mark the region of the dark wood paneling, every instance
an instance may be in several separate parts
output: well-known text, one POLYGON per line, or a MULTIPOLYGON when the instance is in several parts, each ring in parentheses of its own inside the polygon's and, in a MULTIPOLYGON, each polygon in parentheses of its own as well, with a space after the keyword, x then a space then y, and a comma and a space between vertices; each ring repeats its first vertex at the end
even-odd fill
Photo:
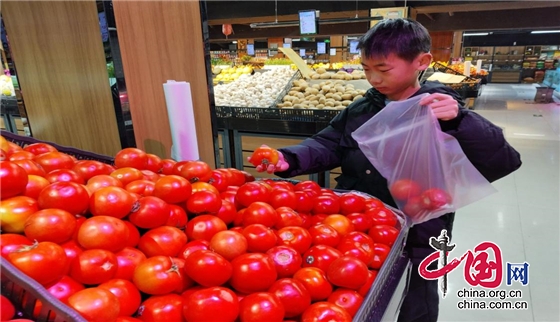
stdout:
POLYGON ((449 61, 451 56, 451 52, 453 45, 453 31, 446 31, 442 32, 429 32, 432 39, 432 45, 431 52, 433 56, 433 61, 449 61))

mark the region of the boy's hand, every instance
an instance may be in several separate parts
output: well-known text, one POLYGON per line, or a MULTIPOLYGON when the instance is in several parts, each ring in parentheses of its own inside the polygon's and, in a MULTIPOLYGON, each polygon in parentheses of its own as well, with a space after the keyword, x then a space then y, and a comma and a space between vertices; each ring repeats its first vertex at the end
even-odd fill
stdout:
MULTIPOLYGON (((271 164, 265 165, 261 164, 257 166, 256 167, 257 172, 262 172, 267 171, 265 172, 271 173, 285 171, 289 168, 289 164, 286 162, 282 153, 278 151, 278 162, 275 164, 271 164)), ((250 162, 251 162, 251 156, 246 159, 250 162)), ((266 145, 262 145, 261 147, 267 147, 266 145)))
POLYGON ((445 94, 437 93, 433 93, 423 98, 419 103, 432 109, 437 119, 444 121, 448 121, 454 119, 458 116, 459 107, 457 102, 452 96, 445 94))

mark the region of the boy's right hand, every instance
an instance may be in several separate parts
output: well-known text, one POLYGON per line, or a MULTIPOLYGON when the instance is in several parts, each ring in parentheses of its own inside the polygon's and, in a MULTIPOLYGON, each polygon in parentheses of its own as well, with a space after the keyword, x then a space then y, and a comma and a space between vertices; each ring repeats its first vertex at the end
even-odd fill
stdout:
POLYGON ((251 156, 246 159, 256 167, 257 172, 265 172, 271 173, 285 171, 289 168, 289 164, 286 162, 282 153, 276 150, 272 149, 266 145, 263 145, 255 151, 251 156), (263 155, 265 159, 273 159, 276 163, 268 162, 261 162, 263 155), (275 160, 277 153, 277 161, 275 160))

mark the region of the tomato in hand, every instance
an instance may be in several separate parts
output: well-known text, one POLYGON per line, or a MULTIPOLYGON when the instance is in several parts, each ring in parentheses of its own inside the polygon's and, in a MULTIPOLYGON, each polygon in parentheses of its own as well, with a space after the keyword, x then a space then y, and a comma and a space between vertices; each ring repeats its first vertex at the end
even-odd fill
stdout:
POLYGON ((235 322, 239 314, 239 303, 238 296, 230 289, 222 287, 211 287, 195 291, 189 294, 183 294, 183 316, 188 321, 202 321, 225 322, 235 322))
POLYGON ((44 286, 48 285, 59 279, 64 275, 66 266, 66 254, 64 250, 60 245, 50 242, 39 242, 29 246, 23 246, 15 250, 7 255, 8 261, 22 272, 39 283, 44 286))
MULTIPOLYGON (((1 229, 3 233, 23 233, 26 221, 30 216, 39 210, 38 204, 35 199, 24 196, 18 196, 0 201, 0 219, 1 229)), ((3 181, 1 185, 4 185, 3 181)))
POLYGON ((167 203, 159 198, 151 196, 147 196, 139 198, 137 205, 128 216, 128 220, 139 228, 150 229, 165 225, 168 220, 170 215, 170 211, 167 203))
POLYGON ((58 208, 69 212, 74 215, 80 215, 85 213, 89 207, 89 199, 90 197, 86 189, 83 185, 71 182, 56 182, 44 188, 40 193, 38 199, 38 204, 41 209, 52 208, 58 208))
POLYGON ((269 292, 275 295, 283 305, 285 310, 285 317, 296 317, 302 314, 311 303, 311 296, 305 287, 301 282, 291 278, 284 278, 278 280, 270 287, 269 292))
POLYGON ((188 222, 185 231, 189 240, 196 240, 203 239, 209 242, 215 234, 221 231, 227 230, 226 224, 219 218, 215 216, 211 215, 201 215, 194 218, 188 222))
POLYGON ((232 264, 229 262, 222 256, 209 250, 198 250, 189 255, 185 260, 184 270, 187 275, 199 284, 206 287, 219 286, 227 282, 232 276, 232 264))
POLYGON ((126 224, 120 219, 108 216, 96 216, 87 219, 79 228, 77 238, 80 245, 86 249, 102 249, 114 252, 118 251, 125 247, 129 236, 129 230, 126 224))
POLYGON ((141 170, 145 169, 147 162, 148 158, 147 153, 139 149, 135 148, 125 148, 120 151, 116 154, 114 162, 117 169, 122 168, 129 167, 141 170))
POLYGON ((332 247, 324 245, 317 245, 310 248, 304 253, 303 258, 304 260, 303 267, 315 267, 320 269, 324 272, 326 272, 333 261, 343 256, 343 253, 336 249, 332 247))
POLYGON ((364 298, 357 292, 353 290, 340 288, 334 291, 329 297, 327 301, 336 305, 344 309, 349 313, 351 317, 355 316, 363 302, 364 298))
POLYGON ((273 294, 268 292, 259 292, 257 293, 253 293, 246 296, 239 302, 240 311, 239 316, 241 321, 252 322, 259 322, 264 321, 275 322, 279 322, 283 321, 285 312, 283 303, 273 294))
POLYGON ((0 186, 0 196, 2 200, 15 196, 22 194, 25 190, 28 182, 28 174, 23 168, 16 164, 12 162, 8 161, 0 161, 0 180, 2 183, 0 186))
POLYGON ((269 164, 274 165, 278 164, 279 158, 279 152, 276 150, 267 146, 261 146, 254 151, 250 158, 250 163, 256 167, 257 166, 262 165, 266 168, 269 164))
POLYGON ((230 282, 231 286, 238 291, 249 294, 249 293, 267 291, 277 278, 277 272, 273 261, 267 254, 254 253, 249 254, 244 254, 239 256, 232 261, 233 273, 230 282))
POLYGON ((332 262, 327 271, 327 278, 332 284, 340 287, 358 290, 367 281, 368 275, 368 269, 367 265, 358 259, 347 255, 345 255, 332 262))
POLYGON ((117 319, 120 309, 120 303, 117 297, 108 290, 97 287, 92 287, 76 292, 68 298, 68 302, 69 306, 78 312, 82 317, 88 321, 96 322, 113 321, 117 319))
POLYGON ((178 286, 183 284, 182 275, 177 265, 172 258, 165 256, 155 256, 142 261, 136 268, 133 275, 133 282, 140 291, 152 295, 161 295, 173 292, 178 286))
POLYGON ((223 256, 226 260, 230 261, 239 256, 247 252, 248 245, 247 240, 243 234, 241 233, 229 230, 217 232, 211 239, 210 242, 210 246, 213 251, 223 256))
POLYGON ((44 209, 34 213, 26 219, 25 224, 24 232, 27 237, 32 240, 43 241, 50 241, 59 244, 64 242, 70 239, 76 226, 76 220, 73 215, 66 211, 58 209, 44 209))
POLYGON ((273 261, 279 278, 292 277, 302 266, 302 257, 296 250, 291 247, 285 246, 275 246, 267 251, 266 253, 273 261))
POLYGON ((394 182, 389 188, 391 195, 397 200, 404 201, 409 199, 420 195, 422 189, 420 185, 415 181, 408 179, 401 179, 394 182))
POLYGON ((187 242, 187 237, 184 232, 177 228, 169 226, 162 226, 150 230, 144 233, 140 238, 138 244, 138 249, 144 253, 147 257, 160 256, 165 256, 176 257, 187 242))
POLYGON ((248 252, 264 253, 273 247, 277 245, 278 237, 272 229, 263 225, 259 224, 252 224, 244 228, 242 234, 246 237, 248 244, 248 252))
POLYGON ((119 316, 130 316, 136 312, 141 303, 141 294, 133 283, 127 280, 121 279, 113 279, 99 285, 98 287, 109 291, 118 298, 120 306, 119 316))

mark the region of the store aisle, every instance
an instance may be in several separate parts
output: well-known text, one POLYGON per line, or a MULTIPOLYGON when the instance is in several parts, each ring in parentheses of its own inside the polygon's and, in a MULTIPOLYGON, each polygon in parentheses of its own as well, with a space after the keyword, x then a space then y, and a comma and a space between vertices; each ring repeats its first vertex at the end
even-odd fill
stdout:
MULTIPOLYGON (((560 321, 559 303, 560 267, 559 263, 560 207, 560 101, 556 98, 554 103, 544 104, 532 103, 536 90, 534 85, 489 84, 485 86, 475 105, 475 111, 504 129, 507 140, 520 152, 523 163, 522 167, 513 174, 494 183, 499 192, 457 212, 452 240, 457 246, 450 254, 450 258, 459 257, 483 241, 492 241, 501 247, 504 270, 500 290, 520 290, 522 298, 504 298, 484 299, 487 306, 491 300, 503 306, 505 302, 527 302, 527 309, 518 310, 490 309, 482 310, 457 308, 476 306, 481 299, 470 297, 459 297, 472 288, 464 281, 463 264, 449 275, 449 292, 445 299, 440 300, 440 321, 560 321), (528 284, 524 286, 515 280, 510 287, 506 285, 507 275, 506 262, 518 264, 529 263, 528 284)), ((520 294, 513 291, 512 295, 520 294)))

